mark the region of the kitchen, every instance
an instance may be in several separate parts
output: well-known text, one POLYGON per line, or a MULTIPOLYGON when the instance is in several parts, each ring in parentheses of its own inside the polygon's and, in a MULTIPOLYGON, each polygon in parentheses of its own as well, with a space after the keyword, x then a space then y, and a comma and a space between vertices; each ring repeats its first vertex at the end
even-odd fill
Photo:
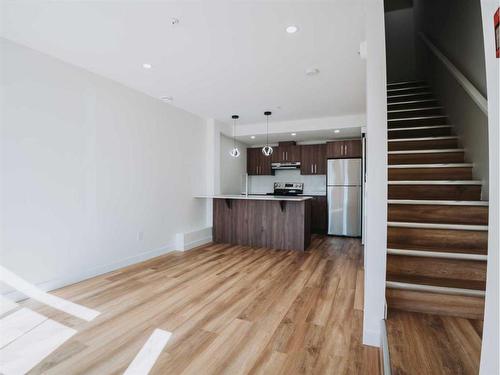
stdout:
POLYGON ((239 180, 239 189, 208 196, 203 198, 213 198, 213 238, 215 242, 304 251, 308 249, 312 234, 325 234, 336 236, 362 237, 362 206, 363 140, 360 127, 345 129, 329 129, 321 131, 307 131, 288 133, 270 133, 267 126, 265 132, 259 136, 235 136, 231 138, 221 135, 227 142, 221 142, 221 160, 225 159, 225 164, 221 166, 221 173, 238 159, 243 158, 240 174, 232 177, 239 180), (235 148, 238 148, 238 157, 233 157, 235 148))

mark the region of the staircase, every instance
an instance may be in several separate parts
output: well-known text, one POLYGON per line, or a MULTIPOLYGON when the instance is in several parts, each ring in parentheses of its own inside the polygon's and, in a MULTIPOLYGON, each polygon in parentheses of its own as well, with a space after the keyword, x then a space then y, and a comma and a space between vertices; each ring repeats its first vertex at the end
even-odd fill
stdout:
POLYGON ((386 298, 389 309, 462 317, 470 319, 483 319, 486 273, 488 203, 481 200, 481 181, 473 180, 473 164, 465 162, 465 153, 453 128, 439 103, 434 97, 425 82, 403 82, 390 84, 387 89, 388 115, 388 224, 387 277, 386 298))

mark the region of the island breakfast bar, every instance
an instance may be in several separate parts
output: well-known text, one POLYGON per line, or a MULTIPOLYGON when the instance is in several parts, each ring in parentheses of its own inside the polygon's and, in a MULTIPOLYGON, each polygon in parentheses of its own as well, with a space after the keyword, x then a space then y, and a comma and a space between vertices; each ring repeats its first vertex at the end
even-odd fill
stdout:
POLYGON ((217 195, 203 198, 213 198, 213 242, 224 243, 280 249, 305 251, 309 246, 311 238, 310 224, 311 220, 311 197, 304 197, 300 196, 288 197, 257 195, 217 195))

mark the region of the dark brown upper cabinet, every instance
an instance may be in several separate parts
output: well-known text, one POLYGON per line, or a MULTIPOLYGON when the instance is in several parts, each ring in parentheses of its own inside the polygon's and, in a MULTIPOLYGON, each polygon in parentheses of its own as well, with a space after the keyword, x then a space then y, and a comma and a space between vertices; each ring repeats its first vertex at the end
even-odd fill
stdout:
POLYGON ((355 140, 349 140, 339 141, 327 142, 327 148, 326 152, 327 158, 362 158, 362 151, 361 140, 357 139, 355 140))
POLYGON ((301 146, 296 145, 296 143, 292 141, 288 142, 279 142, 279 145, 277 147, 273 147, 272 162, 278 163, 295 162, 301 162, 301 146))
POLYGON ((272 175, 271 161, 271 157, 266 157, 262 152, 262 148, 247 148, 247 173, 250 175, 272 175))
POLYGON ((312 145, 301 145, 301 175, 321 175, 326 174, 326 144, 316 144, 312 145))

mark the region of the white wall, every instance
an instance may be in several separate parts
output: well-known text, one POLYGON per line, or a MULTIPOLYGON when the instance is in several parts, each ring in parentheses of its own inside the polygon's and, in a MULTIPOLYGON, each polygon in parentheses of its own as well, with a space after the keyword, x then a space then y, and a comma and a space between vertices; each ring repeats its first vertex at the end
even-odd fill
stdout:
POLYGON ((499 284, 500 262, 499 252, 500 248, 499 230, 500 226, 499 214, 500 158, 499 148, 500 144, 500 123, 499 119, 500 113, 499 109, 500 97, 499 93, 500 89, 500 59, 495 58, 495 45, 493 23, 493 16, 498 6, 498 0, 481 0, 481 6, 484 37, 486 76, 488 103, 489 155, 490 161, 489 219, 487 275, 485 309, 480 370, 480 375, 500 374, 499 354, 500 350, 500 327, 499 323, 500 311, 499 306, 500 288, 499 284))
POLYGON ((247 158, 246 145, 240 142, 236 141, 236 145, 240 152, 240 156, 236 159, 229 154, 233 147, 233 139, 221 134, 220 135, 220 194, 239 194, 245 191, 245 177, 247 165, 246 163, 247 158))
POLYGON ((367 158, 367 179, 365 187, 366 205, 365 277, 364 313, 363 330, 363 344, 375 346, 380 346, 381 340, 381 324, 384 317, 386 262, 387 236, 387 120, 385 44, 383 0, 366 0, 366 9, 367 61, 367 158))
POLYGON ((206 191, 206 124, 203 119, 109 80, 3 39, 0 43, 1 65, 1 181, 0 204, 1 264, 30 281, 48 289, 171 250, 178 232, 188 232, 205 227, 206 204, 192 197, 206 191))
MULTIPOLYGON (((482 94, 486 95, 485 63, 480 0, 455 0, 451 2, 447 0, 413 0, 415 15, 415 31, 425 33, 431 40, 474 85, 482 94)), ((427 61, 420 61, 416 69, 425 69, 427 61)), ((488 23, 492 23, 491 19, 488 23)))
POLYGON ((326 194, 326 175, 301 175, 299 170, 276 170, 274 176, 249 176, 249 193, 254 194, 264 194, 273 191, 273 186, 274 182, 304 182, 304 194, 326 194))

